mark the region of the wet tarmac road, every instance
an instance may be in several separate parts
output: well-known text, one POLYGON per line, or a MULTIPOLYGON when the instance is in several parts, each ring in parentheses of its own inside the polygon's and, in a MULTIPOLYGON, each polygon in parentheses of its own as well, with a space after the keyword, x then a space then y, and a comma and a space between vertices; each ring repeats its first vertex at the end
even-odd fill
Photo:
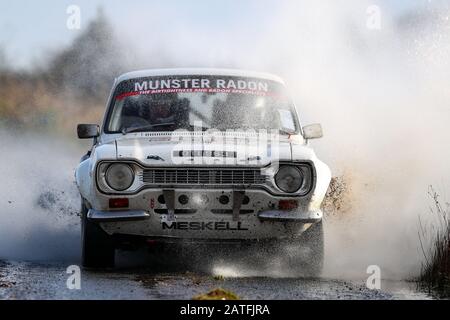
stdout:
POLYGON ((208 273, 176 270, 165 270, 151 271, 149 267, 124 267, 111 271, 95 271, 81 270, 80 289, 68 289, 67 282, 70 275, 66 272, 69 264, 1 261, 0 266, 0 299, 137 299, 141 300, 150 299, 191 299, 195 296, 219 287, 232 291, 243 299, 394 299, 431 299, 427 294, 417 291, 414 283, 394 281, 382 281, 382 290, 369 290, 363 281, 347 281, 327 279, 283 278, 257 277, 218 277, 208 273))

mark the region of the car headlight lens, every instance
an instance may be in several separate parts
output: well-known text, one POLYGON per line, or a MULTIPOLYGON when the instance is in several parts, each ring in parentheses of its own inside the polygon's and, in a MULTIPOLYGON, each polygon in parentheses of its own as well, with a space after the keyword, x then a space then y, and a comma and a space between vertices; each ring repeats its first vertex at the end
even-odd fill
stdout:
POLYGON ((105 178, 108 186, 117 191, 122 191, 126 190, 131 187, 134 181, 134 177, 135 177, 133 169, 129 165, 123 164, 111 164, 106 171, 105 178))
POLYGON ((280 167, 280 168, 275 176, 275 182, 279 189, 287 193, 293 193, 299 190, 303 184, 304 178, 303 172, 298 168, 294 166, 286 165, 280 167))

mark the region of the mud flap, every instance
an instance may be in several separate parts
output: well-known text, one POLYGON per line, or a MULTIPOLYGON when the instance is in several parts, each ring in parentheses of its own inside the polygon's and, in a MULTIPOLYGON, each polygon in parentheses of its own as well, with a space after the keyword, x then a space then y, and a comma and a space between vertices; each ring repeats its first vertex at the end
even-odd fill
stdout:
POLYGON ((239 221, 240 219, 240 211, 245 194, 245 191, 233 191, 233 221, 239 221))
POLYGON ((173 190, 163 190, 163 194, 168 211, 168 221, 171 222, 175 221, 175 213, 174 215, 175 209, 175 191, 173 190))

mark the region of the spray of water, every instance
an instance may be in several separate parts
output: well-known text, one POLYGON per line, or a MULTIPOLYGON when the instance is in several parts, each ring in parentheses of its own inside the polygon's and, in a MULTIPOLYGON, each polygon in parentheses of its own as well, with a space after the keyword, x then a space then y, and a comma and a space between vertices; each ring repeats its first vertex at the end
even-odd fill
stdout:
POLYGON ((58 138, 37 134, 26 134, 18 132, 8 132, 1 129, 0 134, 2 142, 0 146, 0 152, 2 156, 0 162, 0 174, 3 182, 0 187, 1 197, 0 244, 0 259, 29 260, 71 261, 78 259, 79 247, 79 218, 77 217, 79 204, 76 187, 73 182, 73 169, 79 156, 71 147, 58 138))
POLYGON ((443 19, 450 11, 428 12, 430 21, 412 20, 412 25, 419 29, 418 23, 424 23, 424 31, 420 32, 408 25, 397 22, 382 14, 381 30, 366 29, 363 9, 357 5, 343 8, 337 4, 318 10, 326 15, 316 23, 311 15, 304 16, 300 23, 294 22, 289 29, 304 30, 306 36, 313 34, 311 41, 286 42, 297 52, 289 60, 296 74, 287 71, 287 76, 295 87, 294 92, 298 95, 300 111, 322 122, 326 130, 326 138, 317 145, 318 151, 337 173, 351 172, 352 208, 347 217, 331 217, 327 222, 327 261, 325 275, 336 277, 364 277, 368 265, 380 265, 384 277, 403 278, 417 274, 422 258, 417 235, 418 216, 428 211, 427 189, 429 184, 448 184, 449 170, 445 164, 450 158, 450 153, 445 147, 450 141, 446 128, 450 113, 448 107, 449 92, 445 89, 450 83, 448 62, 440 58, 450 53, 450 33, 448 20, 443 19), (320 33, 315 33, 307 26, 320 28, 320 33))

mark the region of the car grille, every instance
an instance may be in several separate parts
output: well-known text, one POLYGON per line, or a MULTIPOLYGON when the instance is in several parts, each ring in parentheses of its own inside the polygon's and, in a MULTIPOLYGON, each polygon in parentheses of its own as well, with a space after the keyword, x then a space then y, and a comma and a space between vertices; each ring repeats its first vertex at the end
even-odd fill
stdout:
POLYGON ((141 178, 142 181, 147 184, 174 184, 197 185, 240 185, 265 184, 267 176, 262 174, 261 169, 144 169, 141 178))

